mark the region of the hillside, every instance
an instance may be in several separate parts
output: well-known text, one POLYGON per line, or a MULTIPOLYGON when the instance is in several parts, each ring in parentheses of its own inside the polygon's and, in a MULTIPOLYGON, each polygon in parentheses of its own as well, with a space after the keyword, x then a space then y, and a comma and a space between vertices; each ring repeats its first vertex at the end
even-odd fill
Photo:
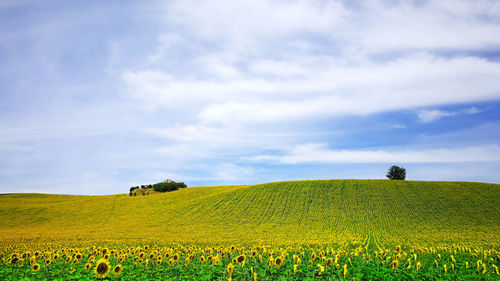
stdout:
POLYGON ((39 240, 57 239, 61 241, 74 242, 81 240, 105 241, 109 240, 124 241, 158 240, 164 242, 202 243, 211 242, 247 244, 258 243, 286 244, 295 243, 337 243, 369 240, 371 245, 401 243, 427 245, 456 244, 500 247, 500 185, 483 183, 368 180, 316 180, 272 183, 248 186, 193 187, 172 192, 147 196, 110 195, 106 196, 78 196, 31 194, 0 195, 0 241, 39 240))

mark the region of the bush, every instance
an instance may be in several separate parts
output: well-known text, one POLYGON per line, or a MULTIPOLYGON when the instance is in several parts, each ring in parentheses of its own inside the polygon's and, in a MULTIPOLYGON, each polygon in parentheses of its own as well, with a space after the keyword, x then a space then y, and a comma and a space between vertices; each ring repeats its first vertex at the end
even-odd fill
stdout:
POLYGON ((386 175, 387 178, 391 180, 405 180, 406 176, 406 171, 404 168, 397 166, 392 166, 386 175))
POLYGON ((153 185, 153 189, 158 192, 167 192, 171 191, 178 190, 178 184, 174 182, 161 182, 153 185))

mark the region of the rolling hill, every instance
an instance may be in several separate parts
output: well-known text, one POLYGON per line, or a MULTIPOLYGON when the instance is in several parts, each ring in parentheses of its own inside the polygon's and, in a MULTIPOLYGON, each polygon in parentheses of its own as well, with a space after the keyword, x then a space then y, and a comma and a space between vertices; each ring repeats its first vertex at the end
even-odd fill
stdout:
POLYGON ((315 244, 366 241, 372 245, 402 244, 439 245, 500 246, 500 185, 483 183, 370 180, 316 180, 269 183, 256 185, 237 186, 193 187, 173 192, 146 196, 111 195, 105 196, 80 196, 33 194, 13 194, 0 196, 0 241, 42 241, 52 239, 74 243, 82 240, 101 241, 158 241, 170 243, 231 243, 242 244, 265 243, 277 245, 284 244, 315 244))

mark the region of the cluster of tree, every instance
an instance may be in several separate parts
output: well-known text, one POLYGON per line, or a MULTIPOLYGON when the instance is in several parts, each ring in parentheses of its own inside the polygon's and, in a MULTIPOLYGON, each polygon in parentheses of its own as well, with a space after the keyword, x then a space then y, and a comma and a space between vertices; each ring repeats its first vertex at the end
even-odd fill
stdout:
POLYGON ((163 182, 157 183, 152 186, 153 190, 157 191, 158 192, 168 192, 177 190, 181 188, 185 188, 188 186, 184 183, 182 182, 178 182, 170 181, 168 182, 163 182))
POLYGON ((154 184, 144 185, 131 187, 130 190, 129 195, 132 196, 136 196, 138 191, 134 192, 134 190, 138 189, 142 189, 140 193, 142 193, 142 195, 146 195, 149 194, 149 191, 146 192, 146 189, 153 189, 154 191, 161 192, 168 192, 177 190, 181 188, 185 188, 188 186, 183 182, 177 182, 170 180, 166 180, 166 181, 154 184))
POLYGON ((386 175, 387 178, 391 180, 405 180, 406 176, 406 169, 402 167, 396 166, 392 166, 388 171, 388 172, 386 175))
POLYGON ((130 192, 132 192, 137 189, 141 188, 142 189, 152 188, 153 187, 150 183, 149 185, 144 185, 132 187, 130 188, 130 192))

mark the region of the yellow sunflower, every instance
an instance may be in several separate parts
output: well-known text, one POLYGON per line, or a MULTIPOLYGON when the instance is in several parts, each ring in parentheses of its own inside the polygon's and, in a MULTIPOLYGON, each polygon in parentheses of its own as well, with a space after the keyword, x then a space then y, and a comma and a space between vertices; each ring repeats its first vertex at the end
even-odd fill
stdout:
POLYGON ((123 270, 123 266, 120 264, 118 264, 113 270, 114 275, 117 276, 121 274, 123 270))
POLYGON ((104 259, 100 259, 97 263, 94 272, 97 278, 104 278, 109 274, 110 270, 110 266, 108 260, 104 259))
POLYGON ((275 261, 276 266, 280 267, 283 263, 283 258, 281 257, 277 257, 275 261))
POLYGON ((234 267, 232 263, 229 263, 227 267, 227 271, 230 278, 231 277, 234 271, 234 267))
POLYGON ((33 264, 32 269, 32 271, 36 272, 40 270, 40 265, 38 263, 34 263, 36 264, 33 264))
POLYGON ((243 263, 246 259, 245 255, 241 255, 236 258, 238 264, 239 263, 243 263))
POLYGON ((85 266, 85 270, 90 270, 92 266, 90 263, 87 263, 85 266))

